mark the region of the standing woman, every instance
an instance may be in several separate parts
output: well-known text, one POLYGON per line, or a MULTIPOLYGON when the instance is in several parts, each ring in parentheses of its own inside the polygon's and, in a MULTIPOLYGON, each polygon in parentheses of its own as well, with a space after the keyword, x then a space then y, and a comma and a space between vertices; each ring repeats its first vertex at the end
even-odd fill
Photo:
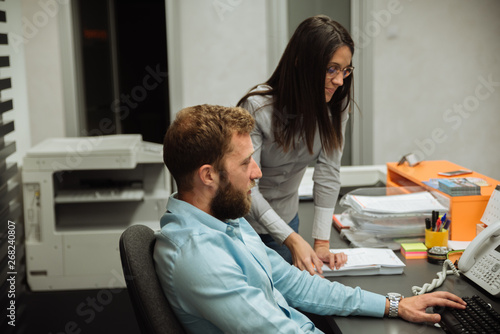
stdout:
POLYGON ((263 176, 252 190, 252 207, 247 219, 259 234, 266 245, 274 249, 288 261, 303 270, 315 273, 313 265, 320 271, 324 261, 332 269, 341 267, 348 259, 344 253, 333 255, 330 251, 329 241, 335 204, 340 190, 340 167, 352 85, 352 59, 354 44, 347 30, 338 23, 323 15, 318 15, 307 19, 300 24, 291 38, 274 73, 266 82, 251 89, 238 103, 252 114, 256 121, 256 126, 251 135, 255 152, 253 157, 261 168, 263 176), (298 189, 306 168, 315 162, 313 180, 314 217, 312 235, 314 239, 314 250, 298 233, 298 210, 299 202, 298 189))

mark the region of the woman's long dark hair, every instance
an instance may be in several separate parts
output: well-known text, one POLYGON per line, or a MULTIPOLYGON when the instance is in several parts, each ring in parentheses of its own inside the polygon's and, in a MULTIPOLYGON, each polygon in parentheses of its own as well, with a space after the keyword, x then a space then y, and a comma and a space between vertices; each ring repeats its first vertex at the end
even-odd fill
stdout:
POLYGON ((351 88, 353 81, 353 74, 345 78, 343 86, 338 87, 330 101, 325 104, 325 78, 327 66, 335 51, 344 46, 348 47, 354 55, 354 43, 348 32, 343 26, 323 14, 305 19, 298 27, 291 38, 285 50, 275 71, 265 84, 271 86, 269 90, 250 92, 258 86, 254 86, 238 103, 238 107, 249 97, 255 95, 272 95, 274 100, 273 129, 276 141, 286 151, 295 146, 294 139, 297 134, 303 137, 306 141, 309 152, 312 152, 316 127, 318 125, 323 148, 329 153, 342 146, 341 120, 341 113, 347 108, 351 98, 351 88), (331 115, 331 122, 328 113, 327 105, 330 109, 331 115))

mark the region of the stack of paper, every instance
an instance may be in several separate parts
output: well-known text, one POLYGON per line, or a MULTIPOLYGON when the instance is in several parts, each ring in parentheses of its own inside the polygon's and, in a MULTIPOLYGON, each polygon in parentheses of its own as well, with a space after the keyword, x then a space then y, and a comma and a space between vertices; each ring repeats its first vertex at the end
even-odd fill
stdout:
POLYGON ((410 187, 404 188, 407 193, 398 188, 385 188, 367 188, 353 190, 341 198, 340 204, 345 210, 341 215, 348 215, 353 223, 349 230, 341 230, 342 236, 357 247, 379 248, 383 247, 390 248, 395 251, 400 251, 400 242, 412 242, 423 241, 425 230, 425 218, 431 218, 432 211, 443 213, 448 212, 444 195, 436 196, 427 191, 422 191, 422 188, 410 187), (395 239, 412 238, 413 240, 395 242, 395 239), (422 240, 414 240, 421 237, 422 240))
POLYGON ((352 195, 346 196, 346 204, 352 207, 359 213, 367 212, 372 213, 396 213, 400 214, 429 212, 436 211, 447 211, 447 209, 442 205, 428 192, 418 192, 409 194, 385 196, 368 196, 352 195))
POLYGON ((427 258, 427 248, 424 243, 402 243, 401 246, 401 254, 407 259, 423 259, 427 258))
POLYGON ((325 264, 322 268, 324 277, 339 276, 350 276, 373 275, 402 274, 404 270, 405 265, 396 255, 391 249, 369 248, 348 248, 346 249, 331 249, 331 253, 339 253, 344 252, 348 257, 347 263, 339 269, 332 270, 325 264))

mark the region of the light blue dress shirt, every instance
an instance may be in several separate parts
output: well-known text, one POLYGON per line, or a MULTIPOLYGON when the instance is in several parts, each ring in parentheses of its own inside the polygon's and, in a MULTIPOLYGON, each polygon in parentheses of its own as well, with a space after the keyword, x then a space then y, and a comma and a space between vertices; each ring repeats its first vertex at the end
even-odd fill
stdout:
POLYGON ((290 265, 275 252, 264 245, 254 230, 244 218, 223 222, 185 202, 177 199, 174 193, 169 199, 167 211, 161 219, 161 231, 155 233, 157 240, 154 252, 156 268, 162 287, 172 307, 187 331, 193 333, 321 333, 308 318, 293 308, 322 315, 362 315, 383 317, 386 300, 384 296, 365 291, 358 287, 352 288, 317 276, 313 276, 290 265))

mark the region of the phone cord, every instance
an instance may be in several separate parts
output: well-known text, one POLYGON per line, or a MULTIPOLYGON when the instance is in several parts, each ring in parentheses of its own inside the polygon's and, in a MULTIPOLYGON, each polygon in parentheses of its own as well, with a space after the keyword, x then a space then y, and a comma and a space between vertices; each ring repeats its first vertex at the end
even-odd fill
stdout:
POLYGON ((448 274, 453 274, 456 276, 461 276, 458 270, 450 259, 446 259, 443 264, 442 271, 437 273, 438 278, 434 279, 431 283, 425 283, 422 287, 414 286, 412 287, 412 291, 413 295, 421 295, 431 291, 440 286, 441 286, 445 279, 448 274), (451 270, 447 270, 448 266, 451 270))

